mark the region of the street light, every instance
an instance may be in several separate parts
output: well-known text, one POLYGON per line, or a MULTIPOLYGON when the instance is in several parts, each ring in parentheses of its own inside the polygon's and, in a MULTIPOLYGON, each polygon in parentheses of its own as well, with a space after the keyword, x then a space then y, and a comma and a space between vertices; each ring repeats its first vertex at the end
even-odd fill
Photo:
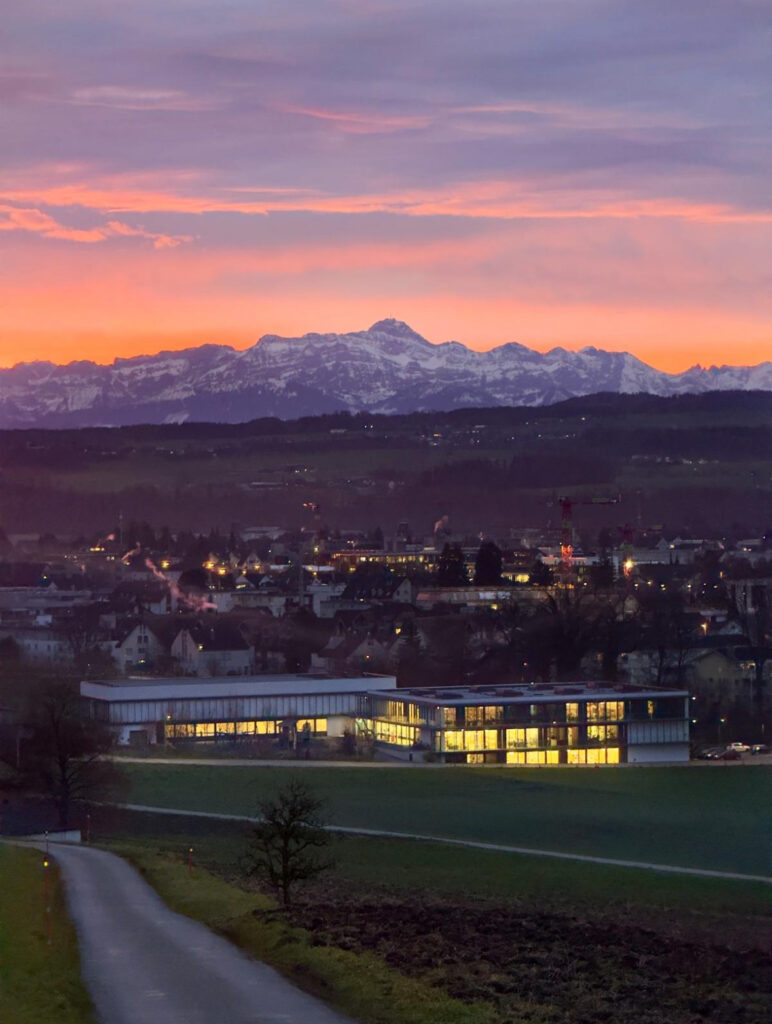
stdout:
POLYGON ((726 717, 720 717, 718 721, 718 743, 721 744, 721 737, 722 727, 726 721, 726 717))

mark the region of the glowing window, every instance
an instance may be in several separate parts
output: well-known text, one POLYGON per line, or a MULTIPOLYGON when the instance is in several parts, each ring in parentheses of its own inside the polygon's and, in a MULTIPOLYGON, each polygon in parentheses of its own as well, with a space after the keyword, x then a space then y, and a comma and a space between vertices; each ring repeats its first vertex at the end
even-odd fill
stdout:
POLYGON ((607 702, 606 707, 606 721, 618 721, 624 717, 624 705, 622 701, 617 701, 615 702, 607 702))
POLYGON ((463 734, 464 749, 469 750, 482 750, 485 746, 485 734, 483 730, 465 730, 463 734))
POLYGON ((550 727, 545 730, 545 745, 552 746, 556 746, 565 745, 566 739, 566 728, 557 726, 559 727, 550 727))
POLYGON ((587 751, 575 749, 568 749, 567 754, 567 762, 570 764, 585 764, 587 761, 587 751))
POLYGON ((196 737, 214 737, 214 723, 198 723, 196 726, 196 737))
POLYGON ((613 747, 609 747, 606 751, 606 759, 608 764, 614 764, 619 763, 620 758, 619 755, 620 753, 619 748, 613 747))
POLYGON ((526 755, 524 751, 513 751, 509 750, 506 755, 506 764, 524 764, 525 762, 526 755))
POLYGON ((526 728, 526 744, 528 748, 532 748, 539 747, 540 744, 539 739, 539 728, 526 728))
POLYGON ((510 728, 506 730, 506 747, 524 747, 526 744, 526 730, 523 728, 510 728))
POLYGON ((311 732, 315 734, 326 733, 327 729, 327 718, 321 718, 319 719, 301 719, 297 721, 296 728, 297 732, 300 733, 304 731, 307 724, 311 732))
POLYGON ((463 749, 463 733, 460 731, 449 730, 445 732, 445 749, 451 751, 457 751, 463 749))
POLYGON ((566 720, 570 722, 579 720, 579 703, 566 703, 566 720))
POLYGON ((468 753, 466 756, 466 760, 468 764, 480 764, 484 763, 484 754, 480 753, 468 753))
POLYGON ((376 740, 394 745, 407 746, 411 746, 416 742, 418 735, 418 731, 415 727, 389 722, 376 721, 374 724, 374 731, 376 740))
POLYGON ((598 702, 587 702, 586 707, 586 717, 588 722, 595 722, 599 720, 600 714, 600 706, 598 702))
POLYGON ((414 723, 422 721, 423 719, 419 705, 412 703, 407 703, 407 717, 409 722, 414 723))
POLYGON ((217 723, 215 727, 217 734, 235 734, 235 724, 232 722, 227 722, 225 723, 217 723))
POLYGON ((255 730, 255 721, 242 721, 236 723, 236 732, 239 734, 253 734, 255 730))

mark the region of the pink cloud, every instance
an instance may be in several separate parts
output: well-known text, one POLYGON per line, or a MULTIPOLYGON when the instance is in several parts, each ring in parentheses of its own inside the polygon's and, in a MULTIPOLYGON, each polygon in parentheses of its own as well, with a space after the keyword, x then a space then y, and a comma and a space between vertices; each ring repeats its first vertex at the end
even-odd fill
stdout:
POLYGON ((192 236, 184 235, 174 236, 150 232, 140 228, 135 228, 118 221, 109 221, 106 225, 87 229, 72 228, 62 224, 50 215, 36 208, 26 208, 0 203, 0 231, 24 231, 40 235, 44 237, 88 244, 102 242, 112 237, 121 236, 128 236, 144 238, 153 242, 154 248, 159 249, 173 247, 192 240, 192 236))
POLYGON ((140 111, 197 111, 214 109, 217 105, 213 100, 207 98, 193 97, 176 90, 151 89, 110 85, 100 85, 75 90, 67 100, 70 104, 140 111))
POLYGON ((430 117, 419 115, 392 115, 367 112, 351 112, 328 109, 294 106, 284 106, 277 109, 286 113, 334 123, 341 131, 356 134, 372 134, 403 131, 401 130, 426 127, 430 122, 430 117))
POLYGON ((158 212, 200 214, 218 212, 264 215, 273 212, 305 212, 343 214, 390 213, 413 217, 445 216, 504 220, 549 219, 571 220, 590 219, 636 220, 642 218, 663 218, 719 223, 772 223, 772 210, 738 208, 728 204, 692 201, 679 196, 641 197, 607 188, 569 188, 556 181, 491 179, 447 184, 431 188, 409 188, 383 192, 333 195, 299 190, 255 190, 260 199, 244 199, 233 190, 189 191, 190 186, 203 183, 190 177, 178 176, 178 191, 169 191, 147 176, 138 181, 117 176, 50 186, 16 186, 0 190, 8 201, 56 207, 77 205, 103 212, 158 212))
POLYGON ((155 249, 174 248, 183 243, 192 241, 192 235, 177 235, 173 236, 160 233, 149 232, 141 228, 135 228, 118 221, 108 221, 106 230, 112 235, 144 238, 152 241, 155 249))

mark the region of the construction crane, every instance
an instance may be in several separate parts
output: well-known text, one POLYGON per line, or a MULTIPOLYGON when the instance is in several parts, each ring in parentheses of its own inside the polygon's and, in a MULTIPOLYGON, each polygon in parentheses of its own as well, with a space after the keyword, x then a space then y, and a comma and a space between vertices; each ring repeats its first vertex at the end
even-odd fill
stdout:
POLYGON ((634 544, 633 526, 629 523, 623 525, 618 527, 622 537, 620 556, 620 561, 625 578, 629 580, 632 576, 635 566, 633 558, 634 544))
POLYGON ((574 577, 573 554, 573 510, 576 505, 614 505, 621 502, 621 494, 614 498, 597 497, 579 498, 568 496, 558 496, 557 500, 561 510, 561 556, 560 575, 566 584, 572 582, 574 577))
MULTIPOLYGON (((302 508, 307 512, 312 513, 314 526, 312 539, 313 547, 314 560, 318 562, 318 556, 321 546, 321 504, 312 500, 307 500, 302 502, 302 508)), ((305 532, 305 526, 301 530, 305 532)))

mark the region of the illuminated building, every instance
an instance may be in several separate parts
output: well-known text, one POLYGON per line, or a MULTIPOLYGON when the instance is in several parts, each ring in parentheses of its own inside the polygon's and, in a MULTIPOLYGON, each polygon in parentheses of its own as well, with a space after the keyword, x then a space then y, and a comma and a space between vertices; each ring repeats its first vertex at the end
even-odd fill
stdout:
POLYGON ((594 683, 557 684, 520 684, 474 687, 397 689, 395 676, 344 678, 277 675, 242 678, 83 681, 80 689, 90 715, 110 726, 119 743, 137 745, 187 742, 292 741, 306 727, 314 737, 341 736, 347 728, 373 738, 376 748, 393 756, 416 760, 425 754, 444 763, 516 765, 601 765, 687 761, 689 756, 688 692, 594 683))
POLYGON ((402 689, 395 692, 371 692, 360 699, 358 729, 371 733, 376 744, 394 755, 414 758, 424 752, 446 763, 529 765, 564 765, 668 762, 689 760, 688 692, 595 683, 568 684, 520 684, 496 686, 402 689))
POLYGON ((207 679, 175 678, 81 681, 80 691, 89 715, 109 726, 119 743, 143 746, 166 742, 233 742, 272 738, 293 737, 308 722, 312 736, 341 736, 356 716, 359 697, 376 683, 386 692, 397 686, 395 676, 332 678, 283 674, 235 678, 227 677, 207 679))
POLYGON ((333 552, 330 556, 330 560, 337 572, 353 572, 361 566, 379 566, 389 568, 401 574, 413 570, 436 571, 438 555, 434 549, 418 546, 416 550, 408 551, 385 551, 381 549, 355 549, 333 552))

